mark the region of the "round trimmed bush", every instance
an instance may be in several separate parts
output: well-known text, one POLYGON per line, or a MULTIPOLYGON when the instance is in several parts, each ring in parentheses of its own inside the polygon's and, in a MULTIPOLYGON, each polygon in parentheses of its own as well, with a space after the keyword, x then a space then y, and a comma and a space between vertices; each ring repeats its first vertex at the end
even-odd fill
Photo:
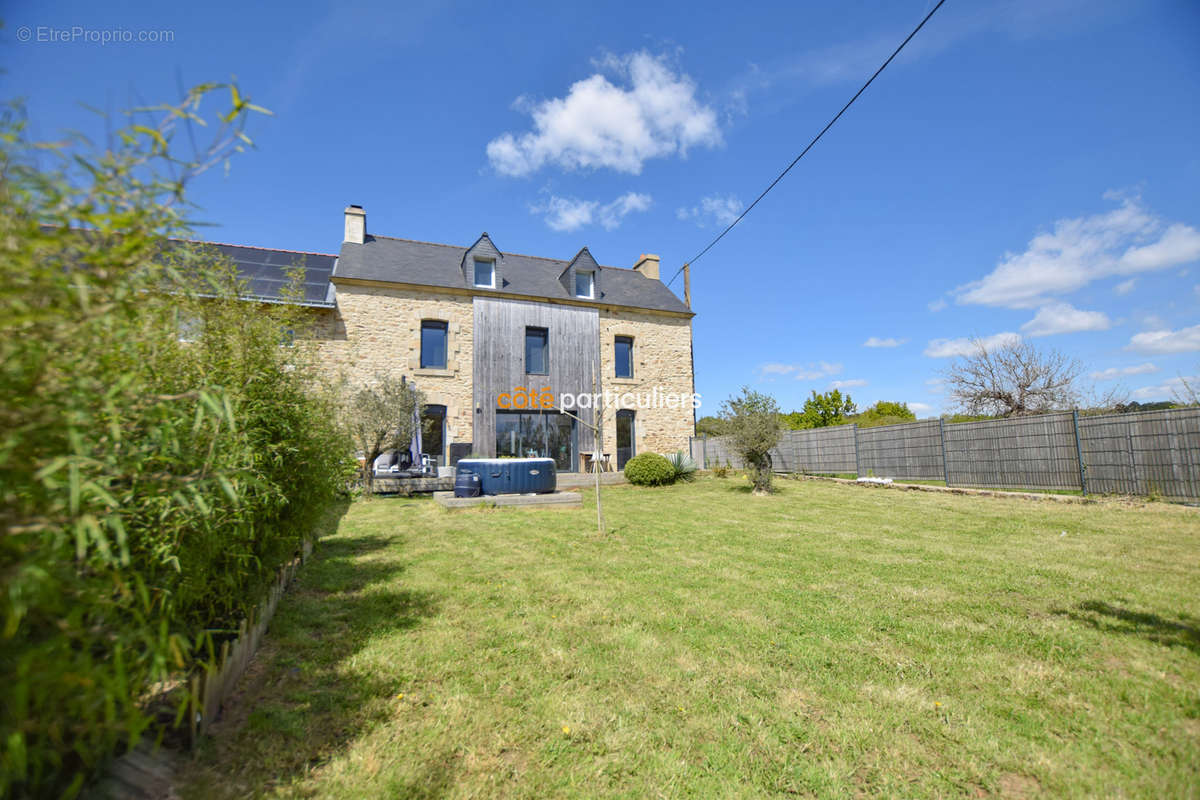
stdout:
POLYGON ((669 460, 663 456, 655 453, 643 453, 629 460, 624 467, 624 474, 627 480, 635 485, 652 486, 660 486, 672 483, 675 478, 675 470, 669 460))

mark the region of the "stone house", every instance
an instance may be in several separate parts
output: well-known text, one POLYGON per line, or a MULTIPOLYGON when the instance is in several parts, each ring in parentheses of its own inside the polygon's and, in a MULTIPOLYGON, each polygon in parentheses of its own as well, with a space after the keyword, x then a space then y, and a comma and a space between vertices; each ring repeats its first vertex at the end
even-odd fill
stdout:
POLYGON ((617 469, 635 453, 686 450, 695 425, 691 311, 660 280, 658 255, 641 255, 631 269, 600 265, 585 246, 568 261, 503 252, 485 232, 470 246, 436 244, 367 233, 364 209, 352 205, 345 210, 343 242, 338 256, 218 245, 248 280, 251 293, 264 301, 278 300, 287 266, 305 267, 305 297, 291 300, 312 308, 317 349, 323 367, 355 384, 382 373, 400 374, 415 382, 425 396, 424 450, 446 465, 469 453, 488 456, 542 455, 555 458, 561 471, 579 471, 596 448, 589 428, 561 412, 565 408, 590 423, 594 419, 593 394, 609 395, 601 450, 617 469))

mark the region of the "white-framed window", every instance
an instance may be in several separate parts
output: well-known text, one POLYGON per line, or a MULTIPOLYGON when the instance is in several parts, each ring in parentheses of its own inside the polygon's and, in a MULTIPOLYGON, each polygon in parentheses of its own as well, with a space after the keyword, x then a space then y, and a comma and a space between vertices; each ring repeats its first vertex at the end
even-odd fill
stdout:
POLYGON ((480 259, 474 259, 474 286, 493 288, 495 285, 495 261, 480 259))
POLYGON ((594 298, 594 272, 581 270, 575 272, 575 296, 583 298, 594 298))

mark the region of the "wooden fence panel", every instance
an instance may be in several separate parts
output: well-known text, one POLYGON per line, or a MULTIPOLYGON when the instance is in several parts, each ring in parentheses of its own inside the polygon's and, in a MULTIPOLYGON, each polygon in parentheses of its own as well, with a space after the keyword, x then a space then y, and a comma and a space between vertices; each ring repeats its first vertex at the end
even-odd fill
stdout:
POLYGON ((1200 409, 1188 408, 1080 418, 1080 439, 1088 491, 1094 493, 1114 493, 1144 495, 1158 494, 1164 498, 1194 500, 1200 498, 1200 409))
POLYGON ((1078 454, 1072 414, 1065 413, 980 422, 949 424, 944 427, 948 484, 955 486, 990 488, 1081 490, 1078 454))
POLYGON ((814 474, 835 474, 856 473, 855 427, 850 425, 785 432, 782 444, 784 451, 783 463, 787 464, 787 471, 814 474))
MULTIPOLYGON (((856 430, 853 425, 785 432, 772 454, 774 471, 820 474, 872 474, 882 477, 934 480, 948 478, 948 485, 985 488, 1080 490, 1081 458, 1087 492, 1158 496, 1174 500, 1200 500, 1200 407, 1147 412, 1078 417, 1078 440, 1072 413, 1061 413, 1002 420, 947 424, 935 420, 856 430)), ((725 437, 692 439, 692 456, 705 468, 727 465, 740 469, 744 466, 725 437)))
POLYGON ((858 466, 865 474, 884 477, 933 480, 944 480, 942 444, 939 420, 934 419, 913 423, 858 429, 858 466))

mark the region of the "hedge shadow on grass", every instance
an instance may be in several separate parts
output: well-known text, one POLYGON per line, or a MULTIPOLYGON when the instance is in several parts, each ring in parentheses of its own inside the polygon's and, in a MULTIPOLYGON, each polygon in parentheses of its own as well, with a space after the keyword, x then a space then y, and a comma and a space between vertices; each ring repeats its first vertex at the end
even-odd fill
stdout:
MULTIPOLYGON (((183 797, 246 797, 302 781, 307 774, 344 754, 359 737, 393 713, 390 701, 402 688, 395 677, 381 678, 355 666, 355 659, 374 639, 414 628, 439 611, 440 599, 431 592, 392 589, 403 570, 403 535, 363 534, 323 539, 291 590, 282 600, 262 649, 230 704, 201 747, 196 762, 179 777, 183 797)), ((449 787, 454 780, 448 770, 454 759, 443 759, 438 768, 448 774, 425 776, 425 787, 449 787)))

